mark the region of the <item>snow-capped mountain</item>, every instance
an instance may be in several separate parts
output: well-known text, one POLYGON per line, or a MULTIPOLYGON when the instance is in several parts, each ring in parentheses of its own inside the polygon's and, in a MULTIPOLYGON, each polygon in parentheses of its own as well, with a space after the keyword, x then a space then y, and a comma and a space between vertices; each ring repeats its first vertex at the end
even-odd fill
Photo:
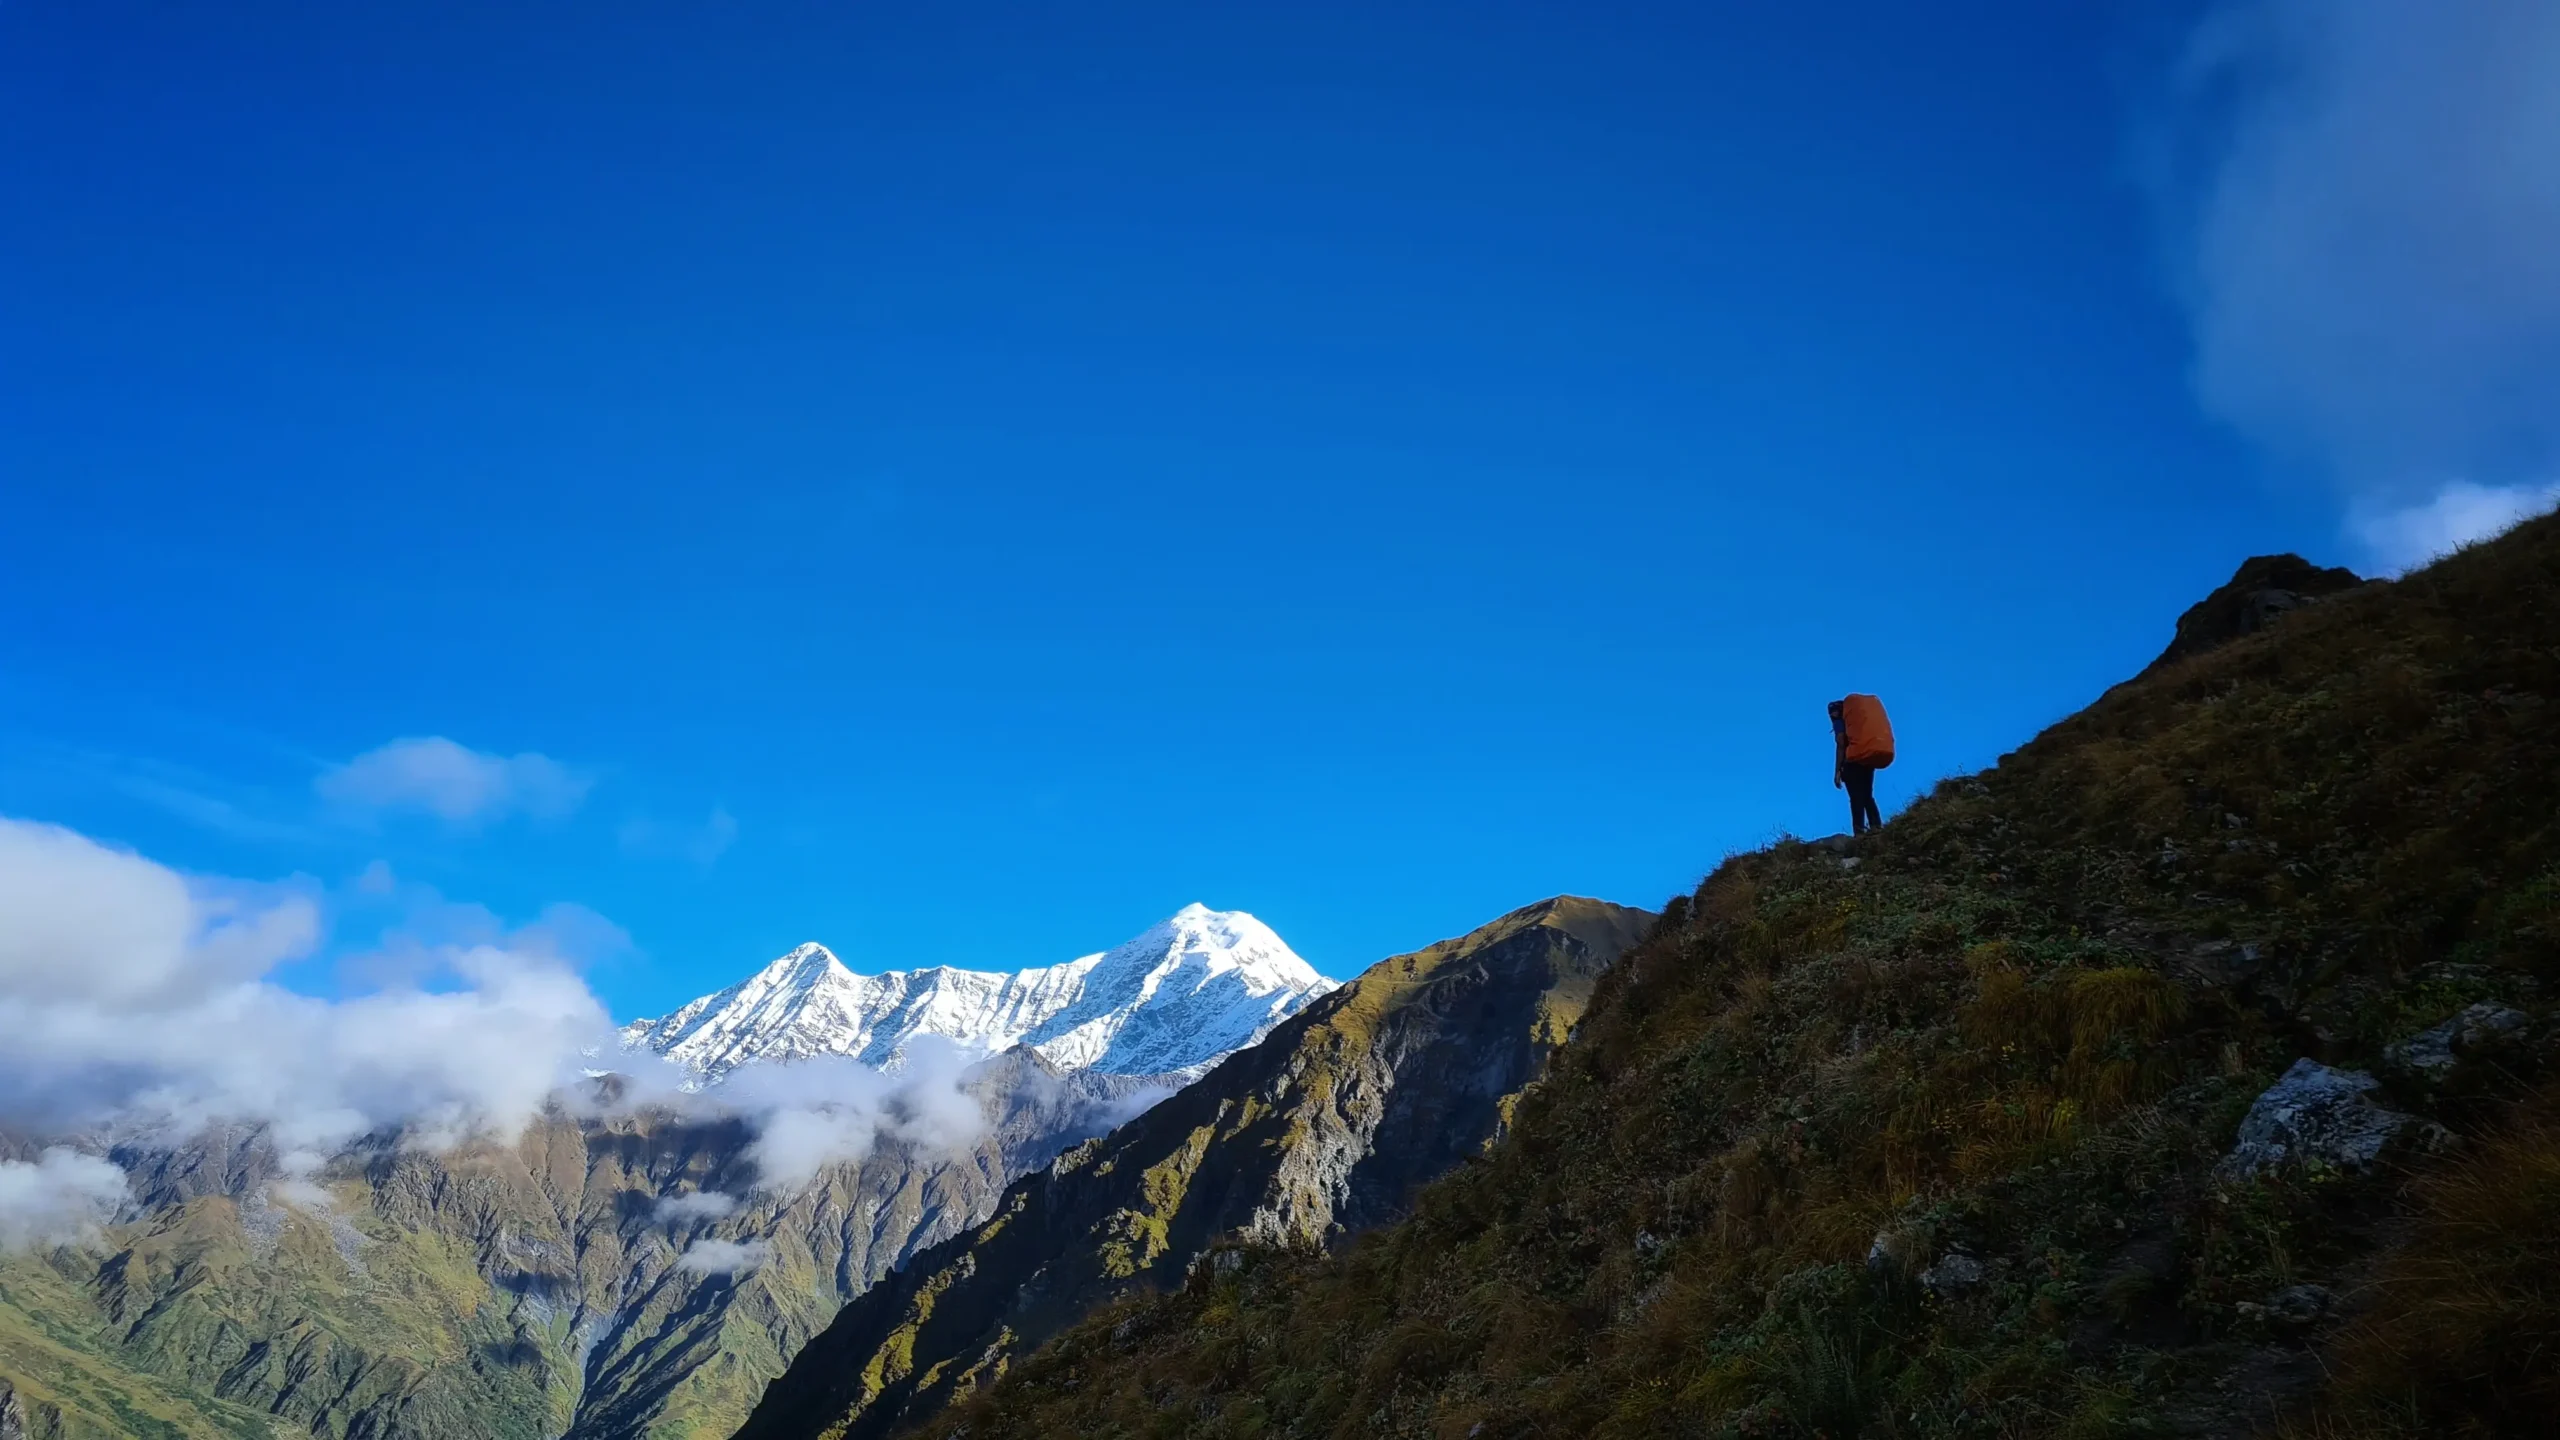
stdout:
POLYGON ((623 1030, 624 1044, 666 1055, 709 1079, 747 1062, 839 1054, 895 1069, 915 1036, 940 1035, 974 1059, 1025 1044, 1058 1069, 1139 1076, 1196 1070, 1260 1038, 1272 1027, 1334 987, 1249 913, 1212 911, 1195 903, 1117 948, 1060 964, 1005 974, 948 967, 859 975, 819 944, 804 944, 739 984, 623 1030))

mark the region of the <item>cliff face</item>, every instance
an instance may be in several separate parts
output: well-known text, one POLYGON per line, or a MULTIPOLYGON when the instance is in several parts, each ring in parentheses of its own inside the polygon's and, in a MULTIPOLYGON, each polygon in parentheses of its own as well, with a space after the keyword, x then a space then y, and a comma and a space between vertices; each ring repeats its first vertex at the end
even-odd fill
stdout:
POLYGON ((1232 1237, 1304 1249, 1401 1214, 1418 1187, 1480 1151, 1579 1016, 1597 978, 1652 917, 1604 902, 1562 898, 1516 911, 1468 935, 1380 963, 1121 1130, 1077 1148, 1010 1189, 987 1222, 926 1252, 844 1310, 769 1389, 741 1436, 883 1435, 1001 1372, 1010 1358, 1112 1298, 1179 1283, 1209 1249, 1232 1237))
POLYGON ((960 1230, 992 1205, 1006 1181, 1104 1128, 1122 1112, 1115 1080, 1060 1076, 1014 1055, 977 1080, 992 1123, 971 1147, 926 1153, 891 1142, 784 1195, 755 1190, 745 1127, 649 1113, 601 1122, 553 1112, 512 1142, 429 1152, 387 1138, 336 1158, 311 1188, 283 1186, 265 1138, 253 1132, 209 1135, 179 1149, 116 1151, 131 1175, 140 1216, 106 1231, 102 1245, 0 1258, 0 1421, 34 1437, 321 1435, 379 1440, 590 1440, 728 1434, 783 1363, 851 1296, 920 1247, 960 1230))
MULTIPOLYGON (((924 1437, 1408 1440, 1682 1436, 2317 1435, 2338 1440, 2549 1433, 2560 1386, 2560 946, 2560 518, 2546 518, 2390 584, 2355 587, 2260 625, 2172 656, 1976 775, 1951 779, 1845 851, 1788 842, 1726 861, 1603 976, 1583 1018, 1491 1151, 1421 1190, 1408 1217, 1327 1254, 1238 1248, 1169 1291, 1131 1294, 1017 1358, 1000 1382, 922 1422, 924 1437)), ((2243 573, 2235 615, 2269 578, 2243 573)))

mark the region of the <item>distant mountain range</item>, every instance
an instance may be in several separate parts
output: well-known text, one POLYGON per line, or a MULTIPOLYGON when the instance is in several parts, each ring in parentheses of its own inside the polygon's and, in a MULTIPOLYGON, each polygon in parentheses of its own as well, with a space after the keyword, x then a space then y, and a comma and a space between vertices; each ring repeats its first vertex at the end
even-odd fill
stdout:
POLYGON ((1574 1025, 1600 976, 1654 921, 1648 911, 1562 896, 1513 912, 1464 936, 1376 964, 1161 1104, 1012 1185, 984 1222, 912 1257, 839 1313, 768 1390, 740 1440, 871 1439, 911 1424, 977 1387, 1093 1308, 1141 1291, 1179 1285, 1206 1253, 1239 1239, 1292 1249, 1319 1247, 1402 1214, 1416 1189, 1482 1152, 1574 1025))
POLYGON ((803 944, 741 983, 625 1029, 624 1044, 664 1055, 713 1080, 746 1063, 842 1054, 891 1071, 903 1066, 911 1042, 928 1035, 951 1042, 967 1060, 984 1059, 1021 1044, 1058 1070, 1137 1076, 1191 1073, 1252 1042, 1333 986, 1254 916, 1192 905, 1112 950, 1050 966, 1005 973, 944 967, 870 975, 855 974, 822 944, 803 944))
MULTIPOLYGON (((896 1071, 921 1037, 940 1037, 972 1062, 962 1085, 987 1123, 949 1148, 885 1136, 861 1158, 825 1166, 806 1183, 769 1188, 755 1158, 756 1126, 713 1105, 595 1117, 584 1104, 559 1104, 515 1141, 423 1146, 396 1132, 366 1136, 307 1183, 285 1184, 273 1142, 260 1130, 209 1132, 172 1148, 115 1150, 137 1196, 92 1254, 75 1247, 0 1255, 0 1437, 220 1436, 259 1440, 286 1433, 392 1440, 657 1440, 730 1434, 768 1380, 838 1309, 920 1248, 975 1225, 1011 1180, 1098 1135, 1335 988, 1254 917, 1191 906, 1115 949, 1009 974, 939 968, 860 976, 818 944, 799 947, 743 982, 625 1031, 625 1043, 681 1061, 710 1089, 743 1067, 838 1055, 896 1071)), ((58 1138, 0 1132, 0 1158, 27 1158, 58 1138)))

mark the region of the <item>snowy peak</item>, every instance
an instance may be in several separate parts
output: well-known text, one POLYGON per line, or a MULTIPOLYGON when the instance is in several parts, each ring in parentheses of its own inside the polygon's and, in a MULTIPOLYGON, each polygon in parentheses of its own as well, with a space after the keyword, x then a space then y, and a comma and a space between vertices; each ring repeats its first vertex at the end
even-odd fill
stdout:
POLYGON ((1212 911, 1195 902, 1103 958, 1105 969, 1116 963, 1197 970, 1205 975, 1232 975, 1253 994, 1265 994, 1278 989, 1300 989, 1330 985, 1268 927, 1248 913, 1212 911))
POLYGON ((738 984, 657 1019, 636 1022, 622 1032, 625 1046, 653 1050, 713 1080, 742 1064, 833 1054, 896 1069, 916 1036, 937 1035, 974 1060, 1021 1044, 1060 1069, 1136 1075, 1198 1070, 1240 1048, 1333 987, 1254 916, 1193 904, 1119 947, 1056 965, 1003 974, 946 967, 865 975, 852 971, 822 944, 803 944, 738 984))

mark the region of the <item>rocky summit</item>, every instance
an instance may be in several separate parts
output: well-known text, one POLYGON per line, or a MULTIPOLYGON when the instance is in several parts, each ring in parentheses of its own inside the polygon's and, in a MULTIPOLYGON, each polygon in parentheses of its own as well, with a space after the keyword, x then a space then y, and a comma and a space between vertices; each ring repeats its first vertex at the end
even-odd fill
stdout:
POLYGON ((1249 913, 1214 911, 1194 903, 1117 948, 1062 963, 1007 973, 944 967, 869 975, 854 973, 822 944, 803 944, 737 985, 625 1029, 624 1045, 661 1054, 712 1080, 747 1062, 839 1054, 894 1071, 922 1037, 935 1037, 971 1060, 1021 1045, 1059 1069, 1126 1075, 1187 1073, 1247 1044, 1333 986, 1249 913))

